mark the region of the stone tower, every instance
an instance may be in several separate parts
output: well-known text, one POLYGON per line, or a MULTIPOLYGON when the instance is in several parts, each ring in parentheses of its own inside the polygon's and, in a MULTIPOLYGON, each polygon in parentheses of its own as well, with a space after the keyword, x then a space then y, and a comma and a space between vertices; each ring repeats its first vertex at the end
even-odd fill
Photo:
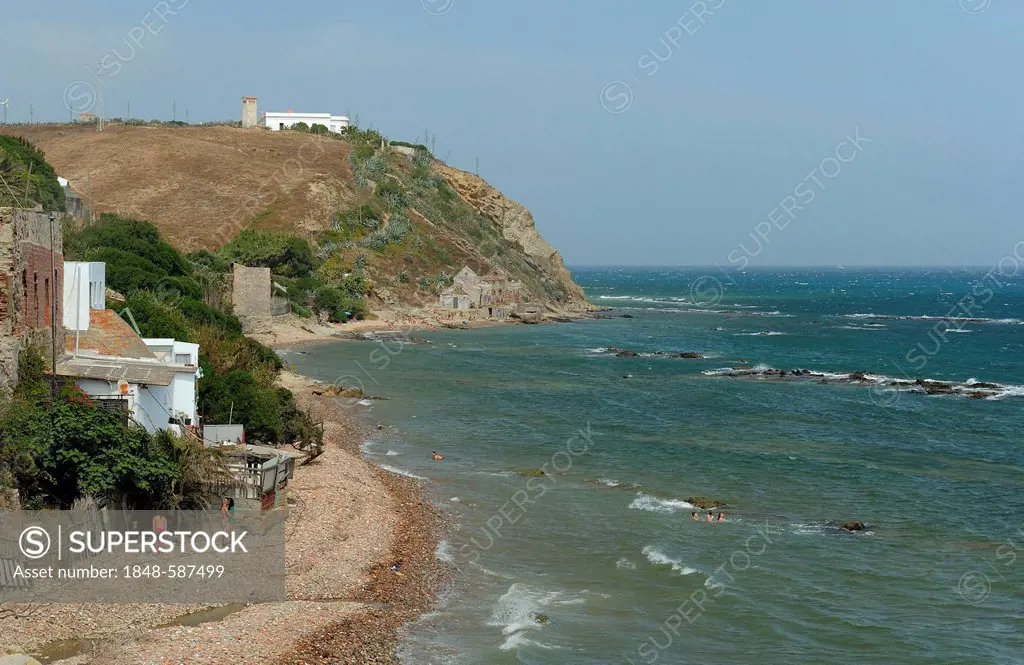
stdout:
POLYGON ((257 111, 258 97, 242 96, 242 128, 254 128, 258 126, 258 116, 257 111))

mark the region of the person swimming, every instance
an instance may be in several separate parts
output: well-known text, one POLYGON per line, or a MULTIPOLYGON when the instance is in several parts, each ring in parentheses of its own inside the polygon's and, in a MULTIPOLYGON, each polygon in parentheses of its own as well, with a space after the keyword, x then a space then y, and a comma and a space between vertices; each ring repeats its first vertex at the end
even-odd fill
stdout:
POLYGON ((712 524, 713 520, 713 512, 709 510, 707 513, 707 522, 712 524))
POLYGON ((719 512, 717 516, 717 522, 723 522, 725 521, 724 514, 725 513, 719 512))
POLYGON ((441 455, 436 452, 438 451, 432 451, 432 459, 435 461, 440 461, 444 459, 445 458, 441 455))
POLYGON ((691 514, 691 520, 696 521, 698 520, 698 513, 695 511, 694 510, 691 514))

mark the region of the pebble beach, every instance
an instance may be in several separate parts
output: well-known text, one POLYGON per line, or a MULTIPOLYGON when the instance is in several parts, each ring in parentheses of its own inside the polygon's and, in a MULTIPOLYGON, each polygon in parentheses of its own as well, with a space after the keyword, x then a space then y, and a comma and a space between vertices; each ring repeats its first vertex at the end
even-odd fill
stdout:
POLYGON ((209 622, 196 624, 188 616, 212 609, 207 605, 47 605, 24 609, 21 617, 0 619, 0 652, 15 648, 61 665, 96 663, 119 665, 181 664, 198 665, 361 663, 394 663, 398 629, 429 609, 445 574, 434 555, 441 529, 439 515, 422 499, 420 481, 386 472, 362 459, 359 446, 376 426, 357 414, 344 399, 312 394, 318 384, 297 375, 282 373, 281 381, 324 427, 325 454, 298 469, 288 489, 289 512, 286 529, 287 601, 226 608, 209 622))

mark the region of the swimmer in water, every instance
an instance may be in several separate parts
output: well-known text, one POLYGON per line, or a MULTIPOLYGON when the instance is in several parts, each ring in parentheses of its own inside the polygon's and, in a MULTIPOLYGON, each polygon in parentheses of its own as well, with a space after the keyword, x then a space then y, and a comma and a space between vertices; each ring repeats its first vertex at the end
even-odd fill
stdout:
POLYGON ((717 518, 717 522, 724 522, 725 518, 724 517, 724 513, 720 512, 719 511, 717 518))
POLYGON ((707 522, 712 524, 713 520, 713 515, 712 511, 709 510, 707 513, 707 522))
POLYGON ((438 451, 432 451, 432 459, 435 461, 440 461, 444 459, 445 458, 441 455, 436 452, 438 451))
POLYGON ((691 520, 696 521, 698 520, 698 515, 696 511, 693 511, 691 514, 691 520))

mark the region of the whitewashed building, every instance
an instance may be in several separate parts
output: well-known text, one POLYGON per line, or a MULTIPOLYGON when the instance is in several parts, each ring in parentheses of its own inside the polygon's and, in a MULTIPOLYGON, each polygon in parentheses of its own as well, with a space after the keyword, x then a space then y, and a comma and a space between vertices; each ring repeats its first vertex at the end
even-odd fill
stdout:
POLYGON ((120 410, 151 432, 167 429, 182 434, 185 428, 197 425, 196 382, 203 375, 198 365, 199 345, 168 339, 144 339, 118 313, 105 308, 105 263, 65 262, 64 303, 63 321, 67 331, 65 356, 58 361, 56 374, 73 380, 76 385, 94 400, 114 410, 120 410))
POLYGON ((288 129, 301 122, 311 127, 315 124, 323 125, 328 128, 331 132, 342 133, 350 126, 350 119, 346 116, 333 115, 329 113, 300 113, 289 110, 285 112, 264 112, 262 119, 263 126, 274 131, 280 131, 288 129))

